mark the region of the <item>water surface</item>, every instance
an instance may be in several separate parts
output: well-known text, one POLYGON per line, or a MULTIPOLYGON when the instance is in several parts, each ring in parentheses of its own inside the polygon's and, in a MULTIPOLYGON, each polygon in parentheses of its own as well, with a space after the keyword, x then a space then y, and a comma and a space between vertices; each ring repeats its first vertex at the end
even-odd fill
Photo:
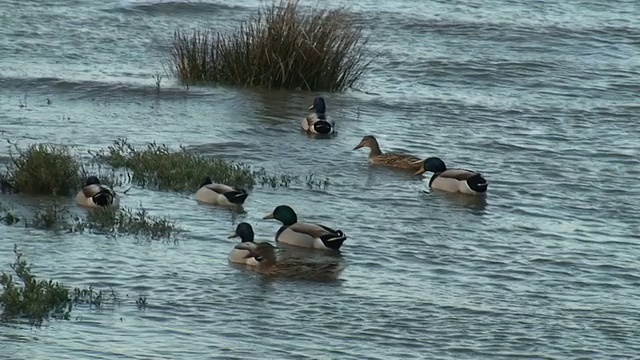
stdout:
MULTIPOLYGON (((368 27, 372 47, 380 56, 356 91, 325 95, 330 113, 339 121, 339 136, 329 141, 306 138, 297 128, 315 93, 246 90, 219 87, 182 89, 173 79, 165 79, 158 95, 152 75, 163 70, 174 28, 210 26, 226 31, 257 10, 258 1, 48 1, 0 1, 0 129, 3 137, 25 146, 36 141, 72 144, 82 153, 107 146, 120 136, 139 146, 153 140, 177 148, 182 143, 203 154, 241 161, 276 172, 329 177, 330 187, 310 190, 300 183, 288 189, 254 188, 241 215, 197 205, 190 194, 166 193, 135 187, 121 199, 125 207, 145 206, 153 215, 169 216, 189 231, 177 243, 147 242, 125 237, 113 239, 98 235, 56 234, 17 227, 2 227, 0 262, 6 272, 15 243, 25 252, 36 274, 74 286, 113 287, 124 301, 100 311, 76 308, 71 322, 52 322, 41 329, 8 325, 1 327, 2 359, 81 359, 338 358, 342 359, 635 358, 640 351, 638 218, 640 214, 639 143, 640 12, 636 2, 554 1, 355 1, 352 6, 355 21, 368 27), (347 267, 339 282, 324 284, 295 281, 265 281, 228 266, 226 256, 234 243, 226 237, 240 220, 252 223, 260 240, 272 240, 279 224, 260 219, 283 202, 294 207, 301 217, 342 229, 349 237, 341 252, 347 267), (351 151, 364 134, 376 134, 384 151, 407 151, 423 157, 437 155, 450 165, 481 170, 491 183, 486 202, 475 202, 428 191, 427 180, 367 166, 365 150, 351 151), (132 299, 141 294, 147 297, 147 310, 139 310, 132 299)), ((40 199, 2 198, 18 207, 38 205, 40 199)), ((0 155, 6 161, 10 148, 4 144, 0 155)))

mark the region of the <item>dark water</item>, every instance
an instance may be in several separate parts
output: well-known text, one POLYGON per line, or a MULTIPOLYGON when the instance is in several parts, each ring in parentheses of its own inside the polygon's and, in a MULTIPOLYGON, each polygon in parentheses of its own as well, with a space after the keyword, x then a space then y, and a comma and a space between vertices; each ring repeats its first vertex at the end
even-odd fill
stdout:
MULTIPOLYGON (((198 206, 189 195, 151 191, 134 187, 121 201, 125 207, 145 206, 154 215, 169 216, 190 231, 177 243, 148 243, 125 237, 115 240, 96 235, 59 235, 16 227, 1 227, 0 264, 8 271, 14 243, 23 249, 38 275, 76 286, 112 287, 124 298, 123 304, 98 311, 79 308, 70 322, 53 322, 39 330, 21 326, 0 326, 0 357, 10 359, 206 359, 210 358, 469 359, 493 358, 514 359, 631 359, 640 355, 639 184, 640 6, 637 1, 433 1, 353 2, 354 19, 370 28, 371 47, 381 55, 357 91, 326 95, 330 113, 339 120, 339 136, 327 142, 301 136, 297 126, 315 94, 221 88, 180 88, 173 79, 164 79, 158 96, 152 75, 162 71, 174 28, 208 26, 229 30, 257 9, 259 2, 77 1, 0 1, 0 7, 0 129, 3 137, 24 144, 49 141, 76 145, 79 153, 100 148, 125 135, 134 145, 153 140, 173 146, 190 145, 202 153, 296 174, 316 173, 332 181, 326 191, 297 185, 290 189, 255 188, 248 200, 245 215, 234 217, 227 211, 198 206), (279 224, 259 219, 280 203, 292 204, 302 218, 341 228, 350 236, 342 254, 348 266, 339 283, 323 284, 286 281, 265 282, 227 265, 226 256, 234 243, 225 238, 239 220, 251 222, 261 240, 271 240, 279 224), (426 181, 366 165, 366 151, 350 151, 364 134, 376 134, 384 150, 407 151, 423 156, 438 155, 451 165, 481 170, 491 183, 485 204, 426 191, 426 181), (131 298, 147 295, 148 309, 139 311, 131 298)), ((17 206, 38 204, 39 199, 2 198, 17 206)), ((10 147, 3 145, 2 158, 6 160, 10 147)))

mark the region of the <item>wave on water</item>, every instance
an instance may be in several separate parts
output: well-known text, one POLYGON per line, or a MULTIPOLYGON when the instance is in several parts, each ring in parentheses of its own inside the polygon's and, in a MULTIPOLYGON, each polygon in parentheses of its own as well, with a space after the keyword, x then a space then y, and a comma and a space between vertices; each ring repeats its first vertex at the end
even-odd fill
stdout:
MULTIPOLYGON (((37 89, 48 93, 67 94, 80 99, 90 99, 97 96, 124 97, 136 97, 152 95, 156 95, 157 91, 155 85, 146 85, 133 83, 115 82, 107 82, 87 80, 71 80, 54 77, 35 77, 31 78, 15 77, 0 77, 0 87, 15 90, 21 90, 31 92, 37 89)), ((161 85, 160 95, 164 98, 171 97, 198 97, 210 95, 210 89, 199 87, 190 87, 188 91, 182 87, 172 87, 161 85)))
POLYGON ((183 1, 169 0, 165 1, 161 0, 130 0, 120 2, 119 6, 111 10, 117 12, 128 12, 132 11, 158 15, 169 15, 173 16, 177 15, 206 14, 214 14, 231 11, 243 11, 247 9, 243 6, 237 5, 226 4, 218 2, 192 1, 187 0, 183 1))

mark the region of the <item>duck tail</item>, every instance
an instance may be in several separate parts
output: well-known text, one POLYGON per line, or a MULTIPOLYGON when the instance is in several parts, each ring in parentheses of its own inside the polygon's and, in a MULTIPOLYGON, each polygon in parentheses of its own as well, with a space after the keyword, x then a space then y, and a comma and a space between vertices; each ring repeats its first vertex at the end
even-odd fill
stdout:
POLYGON ((328 248, 334 250, 339 250, 342 245, 347 238, 347 237, 341 230, 337 230, 333 233, 327 234, 320 237, 324 245, 328 248))
POLYGON ((331 123, 330 125, 329 122, 325 120, 321 120, 316 122, 313 126, 315 131, 319 134, 321 134, 325 135, 331 133, 332 129, 331 123))
POLYGON ((484 193, 487 191, 488 185, 487 181, 484 178, 481 174, 477 174, 467 180, 467 184, 468 184, 470 189, 476 192, 480 193, 484 193))
POLYGON ((104 207, 106 207, 112 204, 114 199, 114 195, 108 190, 107 189, 103 189, 100 191, 92 197, 94 203, 99 206, 104 207))
POLYGON ((238 189, 238 190, 225 193, 224 195, 228 200, 230 203, 237 204, 243 204, 247 198, 248 197, 248 193, 243 189, 238 189))

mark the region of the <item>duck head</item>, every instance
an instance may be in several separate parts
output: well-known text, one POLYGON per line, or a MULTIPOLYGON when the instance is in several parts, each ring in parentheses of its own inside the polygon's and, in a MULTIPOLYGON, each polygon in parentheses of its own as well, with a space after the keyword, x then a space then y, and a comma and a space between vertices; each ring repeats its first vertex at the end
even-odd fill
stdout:
POLYGON ((262 219, 274 219, 282 222, 284 226, 289 226, 297 222, 297 216, 294 210, 290 207, 286 205, 280 205, 275 208, 272 212, 262 219))
POLYGON ((208 176, 206 177, 205 178, 200 186, 200 187, 204 187, 203 186, 212 184, 212 181, 210 177, 208 176))
POLYGON ((320 114, 324 114, 326 111, 326 106, 325 101, 323 97, 316 97, 313 102, 313 105, 309 107, 309 110, 315 110, 316 113, 320 114))
MULTIPOLYGON (((422 168, 414 173, 415 175, 419 175, 429 171, 434 173, 438 173, 446 171, 446 166, 444 162, 440 158, 436 157, 430 157, 421 162, 423 163, 422 168)), ((417 161, 412 164, 417 164, 422 161, 417 161)))
POLYGON ((361 140, 359 144, 352 149, 355 150, 359 149, 363 147, 368 147, 371 149, 379 149, 379 146, 376 138, 372 135, 365 135, 361 140))
POLYGON ((232 234, 227 237, 229 238, 233 238, 240 237, 243 243, 246 242, 253 242, 254 240, 254 232, 251 225, 245 222, 241 222, 243 223, 238 224, 235 230, 232 234))
POLYGON ((101 184, 99 178, 95 176, 90 176, 86 179, 85 184, 85 186, 94 185, 99 185, 101 184))

